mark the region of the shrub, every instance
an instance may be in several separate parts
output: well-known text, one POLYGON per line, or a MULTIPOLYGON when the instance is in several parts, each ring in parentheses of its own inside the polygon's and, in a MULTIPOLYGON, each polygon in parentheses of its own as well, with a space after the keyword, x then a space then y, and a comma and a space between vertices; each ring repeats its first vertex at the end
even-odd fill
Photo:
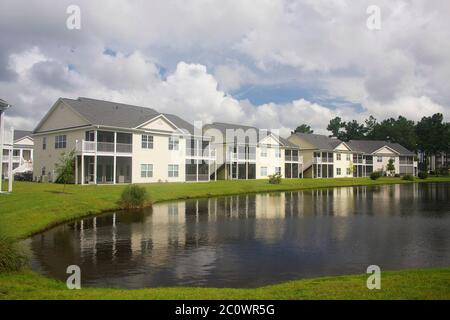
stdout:
POLYGON ((23 172, 14 174, 14 180, 17 181, 27 181, 31 182, 33 179, 33 172, 29 171, 27 172, 23 172))
POLYGON ((399 176, 400 178, 400 174, 395 174, 394 176, 398 178, 399 176))
POLYGON ((428 177, 428 173, 426 171, 422 171, 418 173, 418 177, 421 179, 427 179, 428 177))
POLYGON ((410 175, 411 174, 407 174, 403 176, 402 179, 402 180, 413 181, 414 181, 414 176, 410 175))
POLYGON ((277 173, 276 173, 272 175, 269 175, 269 183, 272 184, 280 184, 282 179, 282 178, 281 174, 277 173))
POLYGON ((379 179, 382 175, 383 173, 380 171, 375 171, 370 174, 370 179, 375 180, 379 179))
POLYGON ((126 186, 121 195, 120 203, 122 207, 130 209, 131 208, 141 208, 145 206, 151 205, 147 191, 145 187, 134 184, 126 186))
POLYGON ((0 235, 0 273, 4 272, 15 271, 19 270, 25 265, 28 260, 20 245, 13 239, 4 235, 0 235))

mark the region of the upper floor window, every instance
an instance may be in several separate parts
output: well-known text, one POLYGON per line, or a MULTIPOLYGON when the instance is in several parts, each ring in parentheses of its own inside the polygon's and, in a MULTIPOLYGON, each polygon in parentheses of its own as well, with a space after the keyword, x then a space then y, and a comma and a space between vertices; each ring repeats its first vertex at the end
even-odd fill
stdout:
POLYGON ((275 148, 275 156, 276 158, 280 158, 281 156, 281 152, 280 148, 275 148))
POLYGON ((42 139, 42 149, 45 150, 46 150, 47 143, 47 139, 48 138, 44 137, 42 139))
POLYGON ((336 160, 341 160, 341 155, 342 154, 338 153, 336 155, 336 160))
POLYGON ((59 136, 55 136, 55 149, 61 149, 66 148, 67 140, 67 139, 66 135, 57 135, 59 136))
POLYGON ((153 136, 149 135, 142 135, 141 138, 141 144, 143 149, 153 149, 153 136))
POLYGON ((351 160, 351 155, 350 154, 346 154, 346 160, 349 161, 351 160))
POLYGON ((267 157, 267 147, 263 146, 262 148, 261 146, 261 151, 260 156, 263 157, 267 157))
POLYGON ((179 150, 179 138, 177 137, 169 137, 169 144, 168 146, 169 150, 179 150))
POLYGON ((174 164, 169 164, 168 167, 168 177, 178 177, 179 175, 179 166, 174 164))
POLYGON ((378 156, 377 158, 377 162, 382 162, 383 161, 383 157, 382 156, 378 156))

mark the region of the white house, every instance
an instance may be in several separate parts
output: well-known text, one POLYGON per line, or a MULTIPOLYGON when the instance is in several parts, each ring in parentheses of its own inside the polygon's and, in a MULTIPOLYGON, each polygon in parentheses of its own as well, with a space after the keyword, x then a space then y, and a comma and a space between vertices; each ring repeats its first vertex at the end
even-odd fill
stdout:
POLYGON ((11 161, 13 174, 18 173, 27 172, 31 172, 33 169, 33 152, 34 142, 32 136, 32 132, 23 130, 13 130, 13 136, 12 141, 4 144, 2 160, 3 164, 2 169, 2 174, 6 176, 9 169, 9 162, 11 161), (10 160, 10 152, 12 154, 10 160))
POLYGON ((38 181, 53 181, 57 178, 55 174, 55 165, 63 152, 75 151, 75 184, 103 184, 198 181, 210 181, 210 171, 214 168, 215 159, 209 147, 209 137, 202 136, 200 128, 198 136, 193 125, 174 115, 162 113, 150 108, 87 98, 70 99, 59 98, 34 130, 34 179, 38 181))
POLYGON ((204 135, 211 137, 211 146, 215 151, 217 162, 216 178, 228 180, 235 179, 261 179, 277 173, 281 174, 284 178, 298 178, 302 176, 302 158, 299 154, 298 147, 271 131, 259 129, 255 127, 226 123, 216 122, 204 126, 204 135))
POLYGON ((393 143, 384 141, 362 140, 353 140, 345 142, 338 139, 318 134, 294 133, 287 139, 292 143, 298 146, 303 157, 304 161, 304 176, 314 178, 351 177, 363 177, 368 176, 374 171, 380 171, 387 172, 387 165, 390 159, 394 160, 395 174, 403 175, 408 174, 417 175, 417 162, 415 159, 415 154, 397 143, 393 143))

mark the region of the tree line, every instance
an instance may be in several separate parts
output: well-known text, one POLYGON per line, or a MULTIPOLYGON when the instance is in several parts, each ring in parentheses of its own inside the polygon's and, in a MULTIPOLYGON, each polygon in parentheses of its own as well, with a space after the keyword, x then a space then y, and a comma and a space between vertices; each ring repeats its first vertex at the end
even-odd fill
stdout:
MULTIPOLYGON (((427 117, 423 117, 420 121, 416 122, 399 115, 397 119, 389 118, 379 122, 372 115, 361 124, 356 120, 345 122, 339 116, 331 119, 326 129, 331 132, 330 137, 335 137, 343 141, 356 140, 382 140, 400 144, 412 151, 424 153, 426 156, 433 155, 443 152, 450 153, 450 122, 444 122, 442 113, 437 113, 427 117)), ((310 133, 314 132, 308 124, 302 124, 292 132, 310 133)))

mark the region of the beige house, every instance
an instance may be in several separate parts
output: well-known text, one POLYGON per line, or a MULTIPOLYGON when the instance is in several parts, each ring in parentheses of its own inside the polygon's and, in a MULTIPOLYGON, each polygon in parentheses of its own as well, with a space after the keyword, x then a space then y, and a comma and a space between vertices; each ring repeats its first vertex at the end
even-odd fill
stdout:
POLYGON ((209 137, 196 134, 193 125, 174 115, 162 113, 150 108, 86 98, 71 99, 59 98, 34 130, 34 180, 39 181, 53 181, 57 178, 55 174, 55 165, 62 154, 73 150, 76 156, 75 167, 75 183, 83 184, 149 183, 155 182, 209 181, 215 162, 209 146, 209 137))
POLYGON ((216 178, 228 180, 237 179, 262 179, 279 172, 284 178, 298 178, 302 176, 302 158, 299 154, 299 150, 297 146, 272 132, 254 127, 234 124, 216 122, 211 124, 205 125, 203 129, 204 135, 211 137, 211 146, 214 150, 216 156, 217 164, 216 178))
POLYGON ((417 175, 417 161, 415 161, 415 154, 397 143, 392 143, 384 141, 360 140, 352 140, 348 142, 344 142, 338 139, 323 135, 300 133, 294 133, 287 139, 292 143, 298 146, 303 157, 304 161, 304 176, 312 178, 355 177, 363 177, 368 176, 374 171, 381 171, 387 173, 387 165, 390 159, 394 159, 395 174, 403 175, 408 174, 417 175))
POLYGON ((16 173, 29 172, 33 170, 33 151, 34 143, 31 131, 18 130, 14 130, 12 142, 3 145, 2 166, 2 173, 5 177, 7 174, 9 169, 9 165, 10 161, 12 165, 12 173, 15 174, 16 173), (11 153, 11 159, 9 158, 11 153))

